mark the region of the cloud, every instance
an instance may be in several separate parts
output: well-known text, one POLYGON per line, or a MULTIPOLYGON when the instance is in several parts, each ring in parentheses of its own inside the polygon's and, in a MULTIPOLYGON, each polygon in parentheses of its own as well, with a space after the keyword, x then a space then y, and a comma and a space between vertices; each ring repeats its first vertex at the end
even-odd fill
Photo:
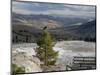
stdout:
POLYGON ((91 6, 77 5, 72 5, 64 4, 60 4, 52 3, 54 4, 48 3, 39 3, 33 2, 35 3, 26 2, 28 3, 24 2, 13 2, 12 5, 12 12, 20 14, 24 14, 28 15, 33 14, 41 14, 52 15, 67 16, 82 17, 95 17, 95 6, 91 6))
POLYGON ((95 11, 95 6, 83 5, 73 5, 75 6, 71 5, 64 5, 67 9, 75 11, 85 11, 88 12, 86 11, 92 12, 90 11, 95 11))

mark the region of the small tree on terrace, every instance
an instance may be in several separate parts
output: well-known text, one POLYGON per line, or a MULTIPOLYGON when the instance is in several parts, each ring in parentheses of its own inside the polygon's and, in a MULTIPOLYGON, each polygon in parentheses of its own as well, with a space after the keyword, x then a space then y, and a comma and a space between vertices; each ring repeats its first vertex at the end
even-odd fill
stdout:
POLYGON ((58 53, 59 52, 54 51, 52 47, 53 47, 52 42, 53 42, 49 33, 46 29, 43 29, 42 34, 41 32, 41 36, 37 42, 38 47, 36 51, 37 55, 36 53, 37 57, 41 60, 40 61, 44 63, 43 65, 47 66, 52 65, 54 65, 57 59, 58 53))

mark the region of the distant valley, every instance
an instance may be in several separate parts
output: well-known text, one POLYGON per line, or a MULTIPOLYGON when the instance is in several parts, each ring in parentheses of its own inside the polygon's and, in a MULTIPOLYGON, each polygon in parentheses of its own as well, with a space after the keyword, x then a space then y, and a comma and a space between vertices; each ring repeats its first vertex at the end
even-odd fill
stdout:
MULTIPOLYGON (((13 17, 12 22, 12 28, 13 34, 18 33, 16 34, 26 35, 31 37, 30 41, 27 42, 33 41, 34 43, 35 41, 40 34, 42 29, 46 26, 48 30, 54 39, 55 40, 80 40, 93 41, 97 41, 95 40, 96 36, 96 21, 95 19, 91 21, 88 20, 90 19, 78 18, 64 17, 60 17, 48 15, 25 15, 17 14, 13 13, 12 16, 13 17)), ((14 36, 13 37, 14 39, 14 36)))

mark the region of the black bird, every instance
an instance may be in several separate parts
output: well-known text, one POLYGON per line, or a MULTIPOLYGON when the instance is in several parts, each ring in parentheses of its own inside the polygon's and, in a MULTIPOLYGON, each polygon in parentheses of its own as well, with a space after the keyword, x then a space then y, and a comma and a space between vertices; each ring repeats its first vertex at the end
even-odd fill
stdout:
POLYGON ((46 26, 42 29, 45 30, 47 29, 47 26, 46 26))

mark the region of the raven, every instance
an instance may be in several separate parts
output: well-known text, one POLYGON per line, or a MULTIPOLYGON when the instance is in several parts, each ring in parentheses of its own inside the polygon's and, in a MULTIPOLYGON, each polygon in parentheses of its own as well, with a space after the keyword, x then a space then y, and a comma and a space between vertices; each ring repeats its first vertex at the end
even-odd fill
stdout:
POLYGON ((47 26, 46 26, 42 29, 45 30, 47 29, 47 26))

